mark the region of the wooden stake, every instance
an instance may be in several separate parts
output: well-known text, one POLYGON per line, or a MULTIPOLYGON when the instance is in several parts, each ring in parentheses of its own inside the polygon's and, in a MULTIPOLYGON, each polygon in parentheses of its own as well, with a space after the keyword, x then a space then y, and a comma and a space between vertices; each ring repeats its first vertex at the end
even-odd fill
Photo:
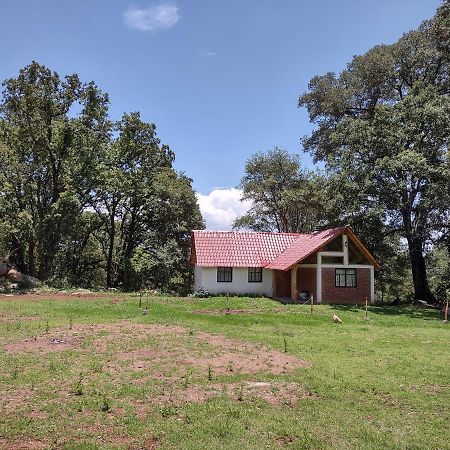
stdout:
POLYGON ((313 310, 314 298, 313 294, 310 295, 311 303, 311 315, 313 315, 313 310))
POLYGON ((368 320, 368 297, 365 297, 365 320, 368 320))

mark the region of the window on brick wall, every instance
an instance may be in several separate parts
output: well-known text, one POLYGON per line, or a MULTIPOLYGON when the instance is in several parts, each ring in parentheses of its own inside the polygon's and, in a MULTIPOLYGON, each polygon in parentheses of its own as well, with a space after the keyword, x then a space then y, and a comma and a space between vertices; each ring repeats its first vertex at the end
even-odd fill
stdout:
POLYGON ((338 287, 357 287, 357 280, 356 269, 335 269, 335 286, 338 287))
POLYGON ((262 282, 262 268, 259 268, 255 267, 257 268, 248 268, 248 282, 262 282))
POLYGON ((232 282, 232 267, 218 267, 217 270, 217 282, 232 282))

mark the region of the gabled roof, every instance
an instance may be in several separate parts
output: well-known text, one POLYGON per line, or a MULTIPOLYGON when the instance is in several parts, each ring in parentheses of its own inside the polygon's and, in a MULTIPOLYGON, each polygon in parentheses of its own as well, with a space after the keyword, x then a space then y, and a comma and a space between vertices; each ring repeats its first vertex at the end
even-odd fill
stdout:
POLYGON ((205 231, 193 231, 193 255, 194 260, 192 262, 200 266, 213 267, 219 266, 224 267, 265 267, 279 255, 302 234, 294 233, 239 232, 227 231, 205 231))
POLYGON ((271 263, 266 266, 269 269, 286 270, 296 263, 301 261, 316 251, 321 247, 336 237, 342 234, 345 230, 345 228, 336 228, 302 235, 291 244, 285 248, 283 252, 276 257, 271 263))
POLYGON ((191 263, 206 267, 263 267, 268 269, 287 270, 317 251, 333 239, 342 234, 348 234, 360 250, 378 270, 380 265, 348 227, 341 227, 306 234, 290 233, 246 232, 222 231, 193 231, 193 237, 191 263))

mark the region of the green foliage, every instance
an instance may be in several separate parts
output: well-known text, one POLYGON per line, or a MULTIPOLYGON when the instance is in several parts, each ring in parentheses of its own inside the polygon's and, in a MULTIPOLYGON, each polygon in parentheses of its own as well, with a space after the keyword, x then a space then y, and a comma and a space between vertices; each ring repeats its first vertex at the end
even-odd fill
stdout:
POLYGON ((35 62, 21 70, 18 76, 5 81, 0 113, 0 226, 2 230, 0 248, 4 254, 12 253, 12 258, 19 270, 61 288, 76 286, 91 288, 119 286, 128 290, 151 286, 165 291, 187 293, 191 289, 192 275, 188 262, 191 229, 204 227, 190 178, 173 170, 174 153, 157 138, 155 125, 141 120, 139 113, 126 114, 115 124, 108 117, 109 96, 99 90, 94 83, 82 83, 77 75, 69 75, 63 79, 56 73, 35 62))
POLYGON ((428 282, 424 255, 437 237, 448 234, 448 219, 450 208, 450 161, 448 150, 450 139, 450 100, 448 96, 450 85, 448 74, 450 69, 449 34, 449 11, 446 3, 432 20, 424 22, 419 28, 406 34, 395 44, 375 47, 362 56, 356 56, 341 74, 330 73, 314 77, 310 82, 308 91, 300 97, 299 105, 307 108, 311 121, 317 125, 316 130, 303 141, 305 149, 313 154, 316 160, 325 162, 329 175, 333 194, 334 210, 340 220, 347 220, 377 254, 388 257, 389 251, 385 244, 387 236, 402 238, 407 242, 415 299, 434 300, 428 282))
POLYGON ((202 287, 199 288, 199 289, 193 292, 192 297, 201 298, 207 298, 210 296, 209 292, 202 287))
POLYGON ((266 153, 256 153, 246 162, 245 174, 241 181, 240 187, 243 191, 243 200, 252 200, 253 204, 247 214, 237 219, 234 224, 234 228, 249 228, 256 231, 304 232, 312 231, 323 223, 324 219, 325 192, 323 188, 325 184, 323 177, 316 173, 309 172, 301 169, 299 156, 290 154, 285 150, 276 148, 266 153))

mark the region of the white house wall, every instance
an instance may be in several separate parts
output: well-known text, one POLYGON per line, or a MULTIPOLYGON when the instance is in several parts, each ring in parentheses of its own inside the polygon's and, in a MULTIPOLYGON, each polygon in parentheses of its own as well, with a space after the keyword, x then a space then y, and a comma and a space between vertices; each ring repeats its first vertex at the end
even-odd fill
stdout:
POLYGON ((248 282, 248 268, 233 267, 232 278, 232 282, 217 282, 217 267, 202 267, 195 265, 195 290, 201 287, 214 294, 228 293, 233 294, 245 294, 258 295, 272 297, 272 283, 273 271, 266 269, 262 269, 262 282, 248 282))

